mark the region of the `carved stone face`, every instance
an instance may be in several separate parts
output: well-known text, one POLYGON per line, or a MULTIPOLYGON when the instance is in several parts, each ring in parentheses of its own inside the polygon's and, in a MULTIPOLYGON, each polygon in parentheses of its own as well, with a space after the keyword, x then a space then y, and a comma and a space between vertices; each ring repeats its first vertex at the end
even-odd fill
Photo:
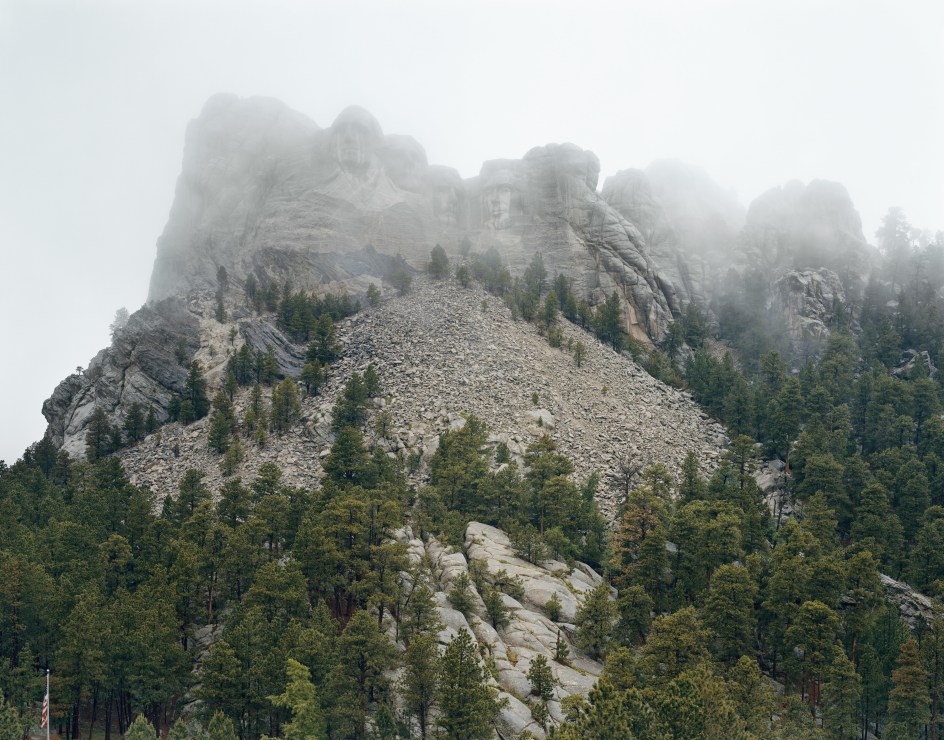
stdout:
POLYGON ((375 157, 375 153, 382 140, 382 133, 376 121, 366 110, 353 106, 343 110, 331 126, 331 152, 342 170, 359 175, 366 173, 375 157))
POLYGON ((369 163, 370 156, 369 145, 369 131, 364 127, 356 122, 344 122, 335 131, 335 143, 337 160, 342 169, 352 172, 360 172, 366 169, 369 163))
POLYGON ((505 229, 509 227, 511 222, 510 213, 512 190, 511 184, 506 183, 498 183, 488 187, 483 194, 488 226, 495 229, 505 229))

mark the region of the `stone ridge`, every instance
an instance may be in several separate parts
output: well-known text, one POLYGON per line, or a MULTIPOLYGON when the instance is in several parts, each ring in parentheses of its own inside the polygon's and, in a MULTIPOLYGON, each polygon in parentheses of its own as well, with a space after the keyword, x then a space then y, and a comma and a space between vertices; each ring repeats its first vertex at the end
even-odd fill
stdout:
MULTIPOLYGON (((715 466, 726 440, 722 427, 708 419, 688 395, 656 381, 628 357, 618 355, 581 329, 564 322, 564 341, 582 341, 587 348, 585 365, 577 369, 570 351, 550 347, 534 326, 514 319, 500 300, 476 287, 463 289, 454 280, 435 283, 421 277, 407 296, 386 296, 379 306, 365 309, 338 325, 338 337, 345 349, 321 395, 303 400, 302 421, 281 438, 272 436, 264 449, 246 441, 246 458, 237 474, 250 480, 264 461, 278 462, 291 485, 313 486, 321 475, 320 461, 333 443, 330 423, 333 401, 351 373, 375 364, 386 396, 376 401, 393 415, 393 432, 387 440, 377 440, 371 430, 368 437, 404 459, 419 452, 423 460, 414 482, 421 484, 441 433, 464 423, 461 414, 474 413, 488 425, 492 446, 504 441, 517 460, 542 433, 549 433, 576 467, 575 479, 582 480, 595 471, 602 473, 598 500, 609 521, 615 517, 622 491, 618 465, 625 456, 642 467, 661 462, 675 475, 689 449, 697 454, 706 472, 715 466), (532 393, 538 393, 539 404, 532 403, 532 393)), ((150 485, 160 497, 175 493, 181 477, 190 466, 206 470, 209 486, 216 491, 223 481, 218 468, 219 456, 207 449, 207 418, 186 427, 171 423, 135 447, 120 453, 133 482, 150 485)), ((237 414, 243 414, 249 395, 245 390, 236 397, 237 414)), ((260 319, 241 319, 258 327, 260 319)), ((225 335, 229 328, 219 324, 219 334, 225 335)))
MULTIPOLYGON (((437 638, 443 647, 464 627, 478 643, 480 653, 493 670, 492 683, 506 703, 498 719, 500 737, 518 737, 527 730, 536 738, 544 738, 544 730, 531 715, 532 688, 527 676, 532 661, 543 654, 556 681, 552 699, 547 704, 551 721, 557 725, 564 720, 561 702, 570 695, 589 693, 604 667, 580 651, 574 641, 576 635, 575 616, 588 593, 602 581, 601 576, 584 563, 567 564, 551 560, 533 564, 519 558, 505 533, 494 527, 471 521, 467 528, 461 553, 444 547, 434 538, 419 539, 406 526, 398 538, 407 545, 412 568, 428 568, 441 627, 437 638), (452 608, 447 595, 455 578, 461 574, 469 575, 472 562, 479 566, 487 583, 492 584, 500 571, 521 584, 523 593, 520 601, 505 593, 500 594, 508 614, 509 623, 495 630, 486 618, 485 606, 475 583, 470 588, 474 607, 466 615, 452 608), (561 605, 557 623, 548 616, 548 602, 556 595, 561 605), (555 661, 558 639, 567 646, 570 654, 566 664, 555 661)), ((409 584, 410 578, 405 572, 401 577, 409 584)))
POLYGON ((520 274, 536 252, 542 252, 547 268, 568 274, 576 292, 596 305, 615 291, 621 297, 626 331, 640 341, 659 340, 679 308, 672 287, 649 257, 642 234, 596 192, 600 164, 593 153, 567 143, 534 147, 522 159, 486 161, 477 176, 463 181, 454 169, 429 165, 423 147, 409 136, 384 134, 379 122, 366 110, 354 106, 343 111, 325 130, 279 101, 263 98, 242 99, 226 95, 212 98, 188 128, 182 168, 168 222, 159 240, 148 301, 214 288, 219 267, 225 268, 232 281, 242 283, 249 274, 311 290, 337 280, 356 292, 359 281, 389 275, 379 260, 351 259, 369 245, 387 258, 400 255, 415 267, 422 267, 436 243, 454 255, 466 248, 496 249, 513 274, 520 274))

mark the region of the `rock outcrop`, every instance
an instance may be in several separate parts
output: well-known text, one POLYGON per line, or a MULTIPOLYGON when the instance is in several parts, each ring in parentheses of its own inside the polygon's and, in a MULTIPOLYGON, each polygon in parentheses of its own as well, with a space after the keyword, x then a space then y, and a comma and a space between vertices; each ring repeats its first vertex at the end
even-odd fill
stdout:
MULTIPOLYGON (((247 443, 247 455, 237 474, 252 479, 262 462, 273 461, 286 469, 287 483, 309 486, 321 476, 320 460, 333 442, 330 420, 334 400, 351 373, 375 364, 385 395, 378 401, 393 419, 387 439, 372 438, 405 461, 418 453, 420 483, 442 432, 463 423, 462 413, 475 413, 489 426, 491 446, 505 443, 515 459, 522 460, 526 446, 543 434, 550 433, 561 451, 574 461, 578 480, 596 471, 602 474, 598 500, 606 515, 613 517, 624 488, 619 463, 627 459, 643 467, 660 461, 675 475, 688 451, 693 450, 709 471, 727 442, 722 428, 707 417, 686 394, 658 382, 627 357, 620 356, 577 327, 565 326, 565 341, 583 341, 587 359, 578 369, 568 350, 551 348, 533 325, 513 320, 503 303, 478 288, 462 288, 454 281, 434 282, 421 277, 407 296, 392 296, 338 324, 338 338, 344 350, 320 396, 303 400, 302 423, 262 448, 247 443), (537 392, 539 406, 531 400, 537 392)), ((120 452, 133 483, 149 485, 158 496, 173 494, 188 467, 202 468, 212 491, 222 485, 218 456, 207 448, 208 419, 184 427, 172 423, 134 447, 120 452)), ((207 369, 211 383, 219 383, 227 349, 236 350, 241 341, 268 342, 294 377, 304 348, 293 344, 263 317, 243 317, 222 325, 213 320, 214 301, 203 303, 204 338, 196 356, 207 369), (237 328, 236 345, 229 346, 230 329, 237 328)), ((239 417, 244 413, 249 393, 244 390, 234 399, 239 417)))
POLYGON ((606 180, 602 191, 603 199, 642 232, 650 256, 659 274, 670 283, 678 301, 683 304, 694 302, 703 309, 708 307, 722 277, 738 261, 731 258, 744 220, 743 209, 732 194, 725 191, 702 170, 673 160, 657 160, 643 170, 629 169, 620 171, 606 180))
POLYGON ((493 670, 493 683, 506 703, 499 716, 498 725, 502 737, 517 737, 526 731, 538 738, 544 738, 544 729, 533 719, 529 705, 534 700, 527 674, 532 661, 540 655, 545 657, 556 682, 553 698, 548 702, 550 717, 556 725, 564 719, 560 701, 573 694, 587 694, 602 671, 602 664, 581 653, 574 644, 575 631, 574 616, 588 592, 601 582, 601 577, 587 565, 578 562, 572 567, 555 560, 534 564, 518 558, 508 538, 500 529, 472 521, 467 527, 463 552, 457 552, 443 546, 432 537, 422 541, 405 528, 402 534, 412 565, 421 568, 428 564, 441 627, 438 640, 444 646, 464 627, 479 643, 479 651, 493 670), (472 563, 488 584, 493 584, 500 571, 505 571, 504 579, 517 580, 524 594, 520 600, 503 593, 502 598, 508 613, 508 624, 495 629, 486 617, 484 605, 476 586, 471 587, 472 600, 477 605, 464 615, 449 604, 448 595, 452 582, 461 574, 469 575, 472 563), (552 620, 547 612, 547 603, 555 593, 562 604, 559 621, 552 620), (569 653, 566 663, 555 661, 558 639, 565 644, 569 653))
POLYGON ((848 310, 846 295, 840 278, 831 270, 821 268, 817 270, 787 270, 774 282, 772 294, 772 307, 784 320, 792 338, 796 352, 801 355, 823 345, 829 335, 830 327, 839 316, 848 310))
POLYGON ((812 180, 807 186, 795 181, 768 191, 753 201, 748 209, 740 246, 748 260, 769 274, 780 274, 786 270, 815 270, 821 268, 832 270, 839 278, 850 301, 859 301, 878 252, 867 243, 862 232, 861 220, 846 190, 841 184, 823 180, 812 180))
POLYGON ((401 255, 415 267, 422 267, 435 243, 454 253, 465 239, 483 249, 496 247, 513 272, 521 272, 536 252, 541 252, 548 266, 573 278, 576 291, 597 303, 614 290, 622 296, 627 331, 642 341, 660 338, 678 305, 670 282, 661 277, 647 254, 645 241, 637 229, 596 193, 599 164, 595 156, 569 143, 533 148, 523 159, 486 161, 478 177, 463 182, 453 169, 428 165, 424 149, 410 136, 384 135, 378 122, 365 110, 354 107, 344 110, 327 130, 273 99, 215 96, 188 128, 183 165, 168 223, 159 241, 149 300, 214 287, 219 266, 240 282, 251 274, 307 289, 344 288, 357 292, 365 286, 365 275, 377 279, 389 274, 389 264, 357 254, 370 244, 372 255, 401 255))
POLYGON ((201 337, 199 320, 181 299, 170 298, 147 306, 132 315, 126 325, 115 332, 111 346, 99 352, 84 371, 74 373, 60 383, 51 396, 43 405, 43 413, 49 424, 47 433, 53 442, 73 456, 83 457, 85 450, 85 428, 95 408, 103 408, 112 424, 119 424, 134 402, 145 408, 153 407, 159 420, 166 419, 171 399, 182 392, 187 375, 187 365, 200 347, 201 337))
POLYGON ((898 581, 885 574, 881 574, 881 582, 887 599, 896 606, 902 619, 909 627, 923 629, 936 617, 940 617, 940 612, 935 609, 934 603, 931 598, 917 591, 904 582, 898 581))

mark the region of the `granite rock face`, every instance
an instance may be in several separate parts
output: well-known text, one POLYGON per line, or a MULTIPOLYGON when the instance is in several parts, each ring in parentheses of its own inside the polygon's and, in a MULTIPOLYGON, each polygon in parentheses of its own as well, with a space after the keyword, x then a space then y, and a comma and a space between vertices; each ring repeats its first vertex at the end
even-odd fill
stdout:
POLYGON ((862 231, 861 220, 846 190, 841 184, 823 180, 814 180, 805 186, 795 181, 768 191, 753 201, 748 210, 740 245, 748 261, 771 274, 779 274, 786 270, 813 270, 825 268, 836 273, 850 301, 857 301, 861 296, 877 255, 876 249, 867 244, 862 231))
POLYGON ((846 293, 839 277, 831 270, 823 268, 816 270, 787 270, 774 283, 772 295, 773 308, 783 316, 797 351, 803 352, 806 347, 812 348, 822 346, 828 338, 830 326, 847 305, 846 293))
POLYGON ((842 184, 817 179, 805 185, 795 181, 770 190, 753 201, 745 216, 734 198, 697 169, 672 161, 659 161, 644 170, 623 170, 607 180, 603 190, 604 199, 640 229, 657 273, 670 282, 680 304, 695 303, 710 316, 713 300, 737 289, 741 278, 750 275, 756 286, 758 277, 766 284, 771 312, 783 315, 798 353, 813 353, 828 336, 830 322, 842 309, 855 328, 855 313, 878 254, 865 241, 859 216, 842 184))
POLYGON ((658 160, 643 170, 634 169, 622 170, 607 179, 602 190, 603 199, 640 230, 648 248, 648 252, 659 273, 670 282, 678 301, 683 304, 693 302, 706 309, 721 278, 737 261, 732 262, 732 254, 744 221, 743 209, 732 194, 725 191, 702 170, 673 160, 658 160))
POLYGON ((147 305, 132 315, 126 325, 114 334, 111 346, 99 352, 84 371, 73 374, 61 382, 41 409, 49 424, 47 435, 72 456, 85 456, 85 428, 96 407, 104 409, 112 424, 119 424, 133 403, 139 403, 145 410, 152 405, 159 421, 168 418, 167 409, 173 396, 182 392, 188 367, 177 358, 179 350, 189 359, 200 347, 199 322, 182 300, 173 298, 147 305))
POLYGON ((595 304, 615 290, 623 300, 627 332, 644 341, 661 338, 677 304, 671 283, 656 271, 639 230, 595 192, 600 166, 595 156, 569 143, 535 148, 522 159, 486 161, 477 177, 463 181, 454 169, 429 165, 423 147, 409 136, 385 135, 376 119, 360 107, 347 108, 327 130, 272 99, 215 96, 188 129, 182 170, 167 226, 159 240, 149 300, 214 286, 220 266, 239 282, 251 273, 306 289, 363 289, 366 277, 383 278, 391 269, 382 259, 351 258, 370 245, 372 255, 399 256, 421 269, 435 243, 454 253, 465 239, 481 249, 496 247, 513 273, 521 273, 536 252, 541 252, 550 272, 558 270, 573 278, 577 290, 595 304))

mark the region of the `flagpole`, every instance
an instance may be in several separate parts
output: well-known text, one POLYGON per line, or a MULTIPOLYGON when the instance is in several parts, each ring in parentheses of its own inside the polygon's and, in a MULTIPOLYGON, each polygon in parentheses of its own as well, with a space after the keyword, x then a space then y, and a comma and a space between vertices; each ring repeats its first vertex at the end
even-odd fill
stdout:
POLYGON ((50 692, 49 693, 50 681, 50 671, 47 666, 46 685, 47 717, 46 722, 46 740, 50 740, 51 709, 50 692))

